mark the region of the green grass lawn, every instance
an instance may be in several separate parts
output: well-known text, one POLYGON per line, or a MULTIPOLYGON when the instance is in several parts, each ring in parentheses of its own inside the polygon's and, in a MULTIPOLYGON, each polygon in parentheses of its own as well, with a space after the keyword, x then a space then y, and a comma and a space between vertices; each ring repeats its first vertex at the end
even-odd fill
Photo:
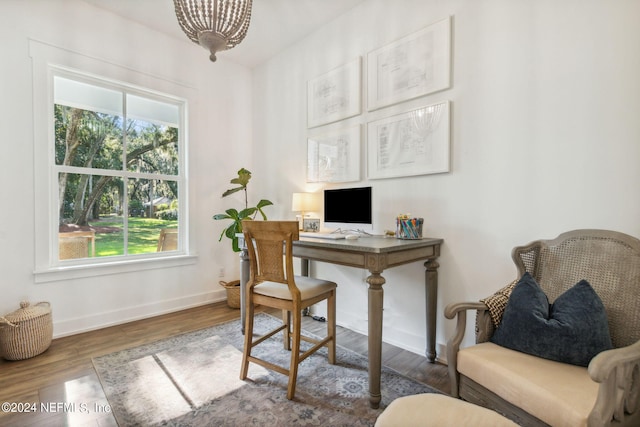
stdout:
MULTIPOLYGON (((138 254, 156 252, 161 228, 173 228, 177 227, 177 220, 163 220, 152 218, 148 218, 128 217, 128 254, 138 254)), ((114 216, 91 222, 91 226, 98 227, 116 227, 121 231, 105 233, 96 233, 96 257, 124 255, 124 244, 123 217, 116 217, 114 216)))

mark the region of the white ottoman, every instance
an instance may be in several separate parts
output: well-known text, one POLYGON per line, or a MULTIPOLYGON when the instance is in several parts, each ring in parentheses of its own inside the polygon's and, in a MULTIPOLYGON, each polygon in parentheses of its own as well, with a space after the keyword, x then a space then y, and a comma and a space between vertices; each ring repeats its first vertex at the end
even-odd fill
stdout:
POLYGON ((374 427, 428 427, 463 426, 486 427, 516 427, 515 423, 493 411, 449 396, 431 393, 401 397, 392 402, 377 419, 374 427))

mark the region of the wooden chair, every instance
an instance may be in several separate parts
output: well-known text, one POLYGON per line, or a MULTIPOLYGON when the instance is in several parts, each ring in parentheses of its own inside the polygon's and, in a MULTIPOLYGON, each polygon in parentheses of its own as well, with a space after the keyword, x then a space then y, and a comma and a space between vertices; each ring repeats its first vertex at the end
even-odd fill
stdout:
POLYGON ((166 229, 161 229, 157 247, 157 252, 166 251, 173 251, 177 250, 178 246, 178 229, 174 228, 164 228, 166 229))
POLYGON ((72 232, 59 232, 59 260, 83 258, 95 257, 95 231, 74 231, 72 232))
POLYGON ((328 350, 328 359, 330 364, 335 364, 335 307, 336 283, 303 276, 294 276, 293 269, 292 242, 299 239, 298 221, 256 221, 244 220, 242 225, 249 256, 250 268, 250 276, 247 284, 245 301, 246 313, 245 341, 240 379, 246 379, 250 361, 288 377, 287 398, 291 400, 295 394, 298 364, 325 345, 328 350), (323 339, 317 340, 301 335, 302 309, 327 299, 327 336, 323 339), (253 348, 280 331, 284 333, 284 348, 291 351, 289 369, 251 355, 253 348), (256 305, 262 305, 283 310, 283 324, 260 337, 254 337, 254 309, 256 305), (301 339, 314 345, 301 354, 300 348, 301 339))
POLYGON ((452 303, 445 308, 445 316, 450 319, 457 317, 456 334, 448 341, 447 354, 453 396, 496 410, 523 426, 639 426, 640 420, 640 240, 622 233, 603 230, 575 230, 563 234, 552 240, 539 240, 512 250, 512 257, 517 267, 519 277, 528 272, 542 288, 550 303, 582 279, 587 280, 603 302, 606 311, 613 349, 602 352, 593 357, 587 368, 541 358, 499 346, 489 341, 495 329, 492 309, 483 302, 452 303), (476 311, 476 345, 459 349, 465 331, 467 309, 476 311))

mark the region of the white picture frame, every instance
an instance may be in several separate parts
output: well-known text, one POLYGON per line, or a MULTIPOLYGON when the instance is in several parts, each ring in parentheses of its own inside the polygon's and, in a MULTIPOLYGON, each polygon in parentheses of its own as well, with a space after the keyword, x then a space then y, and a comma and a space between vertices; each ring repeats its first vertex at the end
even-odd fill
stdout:
POLYGON ((367 136, 367 171, 369 179, 379 179, 450 172, 450 101, 444 101, 435 104, 423 107, 368 123, 367 136))
POLYGON ((368 80, 367 107, 370 111, 446 89, 450 87, 451 41, 451 19, 448 17, 421 30, 368 53, 367 60, 368 80))
POLYGON ((319 232, 320 230, 320 219, 318 218, 304 218, 303 221, 303 231, 308 232, 319 232))
POLYGON ((307 182, 348 182, 360 180, 361 125, 351 127, 327 131, 316 136, 309 136, 307 142, 307 182))
POLYGON ((361 95, 361 76, 362 72, 361 57, 360 56, 346 64, 308 81, 307 86, 307 124, 309 128, 331 123, 361 114, 362 110, 361 95))

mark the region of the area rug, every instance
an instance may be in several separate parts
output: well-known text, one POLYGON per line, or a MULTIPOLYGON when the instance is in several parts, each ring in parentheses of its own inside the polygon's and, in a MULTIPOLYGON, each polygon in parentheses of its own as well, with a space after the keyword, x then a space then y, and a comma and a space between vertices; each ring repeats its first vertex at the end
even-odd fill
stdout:
MULTIPOLYGON (((382 370, 382 401, 379 409, 372 409, 369 405, 367 359, 338 345, 335 366, 328 363, 324 348, 300 363, 295 399, 291 401, 286 399, 287 377, 251 363, 248 379, 244 381, 239 380, 243 342, 239 319, 209 328, 177 336, 150 344, 94 358, 93 363, 114 415, 120 427, 131 426, 300 426, 372 426, 380 413, 390 402, 401 396, 438 391, 386 368, 382 370)), ((289 353, 283 350, 282 335, 277 334, 254 349, 255 354, 288 367, 289 353)), ((256 331, 263 332, 272 329, 279 323, 277 319, 264 313, 256 316, 256 331)))

